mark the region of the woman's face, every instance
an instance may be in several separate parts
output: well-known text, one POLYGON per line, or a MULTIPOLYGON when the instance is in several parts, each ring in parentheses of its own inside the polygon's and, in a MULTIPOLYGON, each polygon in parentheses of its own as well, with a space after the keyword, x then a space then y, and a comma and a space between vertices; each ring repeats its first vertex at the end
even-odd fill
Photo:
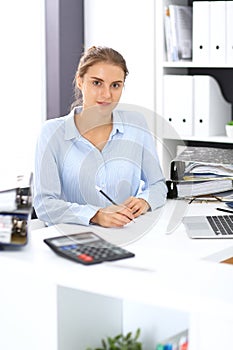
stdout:
POLYGON ((104 112, 111 111, 116 105, 119 101, 121 96, 124 84, 124 72, 121 67, 108 63, 104 62, 100 62, 95 64, 89 68, 83 78, 77 76, 77 83, 79 88, 82 92, 83 98, 83 108, 98 107, 104 112))

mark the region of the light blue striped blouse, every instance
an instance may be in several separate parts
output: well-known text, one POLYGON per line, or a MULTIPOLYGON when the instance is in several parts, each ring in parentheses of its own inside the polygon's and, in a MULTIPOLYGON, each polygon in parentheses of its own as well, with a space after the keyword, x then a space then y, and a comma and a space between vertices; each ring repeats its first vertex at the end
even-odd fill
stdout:
POLYGON ((96 184, 100 187, 117 203, 121 203, 131 196, 143 198, 149 203, 152 210, 165 204, 167 190, 155 147, 155 142, 143 116, 137 112, 114 110, 113 115, 113 128, 108 141, 101 152, 81 135, 75 126, 73 110, 69 115, 46 121, 42 128, 37 144, 35 159, 34 194, 34 205, 38 218, 50 224, 63 223, 72 223, 88 225, 90 220, 100 208, 112 204, 95 189, 96 184))

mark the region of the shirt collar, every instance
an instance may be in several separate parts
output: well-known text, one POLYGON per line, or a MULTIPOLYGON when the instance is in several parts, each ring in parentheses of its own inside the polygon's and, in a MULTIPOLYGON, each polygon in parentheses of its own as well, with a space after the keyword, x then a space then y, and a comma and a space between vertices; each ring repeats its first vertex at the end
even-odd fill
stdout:
POLYGON ((81 136, 75 124, 74 117, 75 114, 80 112, 82 108, 80 107, 75 107, 65 118, 65 140, 69 140, 74 138, 78 138, 81 136))
MULTIPOLYGON (((65 118, 65 140, 69 140, 73 138, 80 138, 81 136, 75 124, 74 117, 74 115, 81 112, 82 108, 83 107, 75 107, 65 118)), ((115 110, 114 112, 113 110, 113 127, 111 135, 115 135, 117 132, 124 133, 124 126, 119 111, 115 110)))

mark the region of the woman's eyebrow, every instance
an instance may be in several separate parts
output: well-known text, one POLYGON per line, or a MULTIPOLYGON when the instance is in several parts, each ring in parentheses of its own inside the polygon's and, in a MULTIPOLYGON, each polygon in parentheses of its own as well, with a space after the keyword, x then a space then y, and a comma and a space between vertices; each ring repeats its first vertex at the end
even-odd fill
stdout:
POLYGON ((114 81, 111 83, 123 83, 123 81, 121 80, 116 80, 118 81, 114 81))
POLYGON ((98 77, 93 76, 89 77, 94 80, 98 80, 103 82, 104 80, 98 77))
MULTIPOLYGON (((104 80, 98 77, 92 76, 89 78, 93 80, 98 80, 102 82, 104 82, 104 80)), ((123 83, 123 80, 115 80, 117 81, 113 81, 112 83, 123 83)))

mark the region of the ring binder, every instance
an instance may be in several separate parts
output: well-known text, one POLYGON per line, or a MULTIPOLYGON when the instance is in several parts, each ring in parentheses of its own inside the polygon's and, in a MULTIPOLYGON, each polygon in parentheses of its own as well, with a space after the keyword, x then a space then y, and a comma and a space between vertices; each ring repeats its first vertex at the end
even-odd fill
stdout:
POLYGON ((194 1, 193 4, 193 59, 194 63, 200 63, 202 64, 209 63, 210 57, 210 12, 209 1, 194 1))
POLYGON ((27 181, 24 177, 20 177, 20 181, 16 181, 10 188, 2 189, 0 192, 0 244, 1 248, 8 246, 12 246, 17 247, 24 246, 28 241, 28 224, 30 220, 32 208, 32 175, 32 173, 27 181))
POLYGON ((194 134, 200 137, 204 137, 218 135, 225 135, 225 125, 231 120, 232 108, 231 103, 227 102, 223 96, 219 85, 216 79, 210 76, 206 75, 193 75, 194 103, 194 134))
POLYGON ((210 62, 213 64, 225 64, 226 56, 226 17, 226 10, 225 12, 226 5, 226 1, 209 1, 210 11, 210 62))
POLYGON ((169 138, 170 137, 172 138, 174 133, 173 130, 182 137, 187 136, 193 136, 193 77, 186 75, 164 75, 164 88, 163 113, 164 117, 167 123, 165 123, 164 128, 164 136, 169 138))

